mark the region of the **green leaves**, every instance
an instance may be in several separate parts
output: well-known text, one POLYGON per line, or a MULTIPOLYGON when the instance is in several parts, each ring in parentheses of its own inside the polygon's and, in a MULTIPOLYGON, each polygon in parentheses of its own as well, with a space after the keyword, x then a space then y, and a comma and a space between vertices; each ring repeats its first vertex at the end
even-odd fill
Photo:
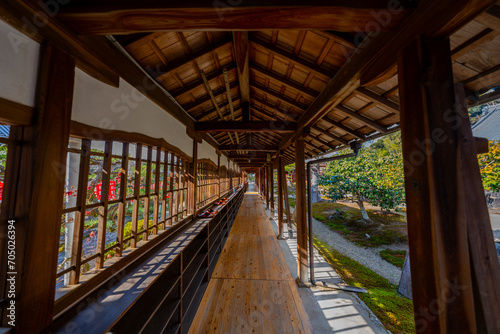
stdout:
POLYGON ((334 201, 351 197, 360 197, 365 200, 386 210, 393 209, 405 201, 403 165, 400 134, 396 133, 388 136, 372 144, 371 146, 362 148, 359 153, 357 158, 350 158, 338 161, 330 162, 319 179, 320 186, 323 186, 327 197, 334 201))
POLYGON ((489 152, 478 156, 480 169, 484 188, 492 192, 500 192, 500 141, 490 141, 489 152))

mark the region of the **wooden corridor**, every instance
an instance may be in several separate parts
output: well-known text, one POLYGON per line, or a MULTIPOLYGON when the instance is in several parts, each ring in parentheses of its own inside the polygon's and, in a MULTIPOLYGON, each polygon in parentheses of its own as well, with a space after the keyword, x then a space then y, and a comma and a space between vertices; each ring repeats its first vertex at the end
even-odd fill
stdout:
POLYGON ((246 193, 233 227, 195 317, 189 332, 198 333, 311 333, 311 327, 309 319, 297 290, 297 286, 289 270, 261 202, 257 193, 251 191, 246 193))

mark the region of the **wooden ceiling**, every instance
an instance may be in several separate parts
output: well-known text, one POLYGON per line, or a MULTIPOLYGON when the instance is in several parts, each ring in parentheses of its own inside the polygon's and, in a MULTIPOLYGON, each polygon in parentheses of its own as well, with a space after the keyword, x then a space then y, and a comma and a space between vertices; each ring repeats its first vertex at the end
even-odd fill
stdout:
POLYGON ((222 151, 226 151, 240 166, 254 169, 266 163, 268 153, 275 155, 281 150, 286 164, 294 162, 293 139, 304 132, 307 158, 347 146, 352 140, 364 140, 396 130, 399 122, 399 104, 396 59, 398 51, 412 38, 419 35, 450 36, 456 81, 465 84, 471 103, 477 103, 477 96, 500 84, 500 7, 492 1, 404 1, 394 8, 394 1, 320 1, 312 0, 303 5, 288 1, 258 1, 233 7, 224 1, 215 2, 189 1, 161 4, 156 0, 120 1, 75 0, 62 7, 56 18, 85 41, 92 41, 86 35, 112 35, 125 49, 175 100, 195 120, 194 131, 211 133, 222 151))

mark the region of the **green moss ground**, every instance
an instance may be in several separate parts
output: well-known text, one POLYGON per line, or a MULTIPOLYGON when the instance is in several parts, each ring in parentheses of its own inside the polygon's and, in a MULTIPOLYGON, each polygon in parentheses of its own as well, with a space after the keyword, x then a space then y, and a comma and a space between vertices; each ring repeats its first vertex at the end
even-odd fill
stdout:
POLYGON ((387 280, 364 266, 348 257, 341 254, 319 239, 315 238, 314 243, 319 252, 324 256, 328 263, 334 267, 341 277, 348 285, 366 288, 369 293, 362 293, 358 294, 359 298, 365 303, 380 320, 385 327, 394 334, 399 333, 415 333, 412 301, 399 294, 396 290, 397 287, 393 285, 387 280))
POLYGON ((359 208, 355 208, 338 203, 326 202, 313 203, 313 217, 318 220, 324 223, 333 230, 337 231, 347 239, 365 247, 374 247, 382 245, 389 245, 407 241, 406 222, 406 217, 396 214, 386 214, 373 210, 367 210, 370 220, 364 222, 359 208), (368 239, 367 235, 371 236, 368 239))
POLYGON ((392 264, 400 268, 403 268, 404 262, 406 255, 406 251, 402 250, 393 251, 393 250, 386 249, 379 252, 379 253, 383 259, 392 264))

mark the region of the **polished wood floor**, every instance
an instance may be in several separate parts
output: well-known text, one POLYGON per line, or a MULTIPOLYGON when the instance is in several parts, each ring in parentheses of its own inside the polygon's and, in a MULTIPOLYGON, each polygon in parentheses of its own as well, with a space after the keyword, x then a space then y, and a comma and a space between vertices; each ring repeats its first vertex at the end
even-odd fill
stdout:
POLYGON ((241 206, 230 234, 190 329, 189 333, 311 333, 310 322, 298 293, 296 284, 289 270, 258 195, 256 192, 247 192, 241 206))

